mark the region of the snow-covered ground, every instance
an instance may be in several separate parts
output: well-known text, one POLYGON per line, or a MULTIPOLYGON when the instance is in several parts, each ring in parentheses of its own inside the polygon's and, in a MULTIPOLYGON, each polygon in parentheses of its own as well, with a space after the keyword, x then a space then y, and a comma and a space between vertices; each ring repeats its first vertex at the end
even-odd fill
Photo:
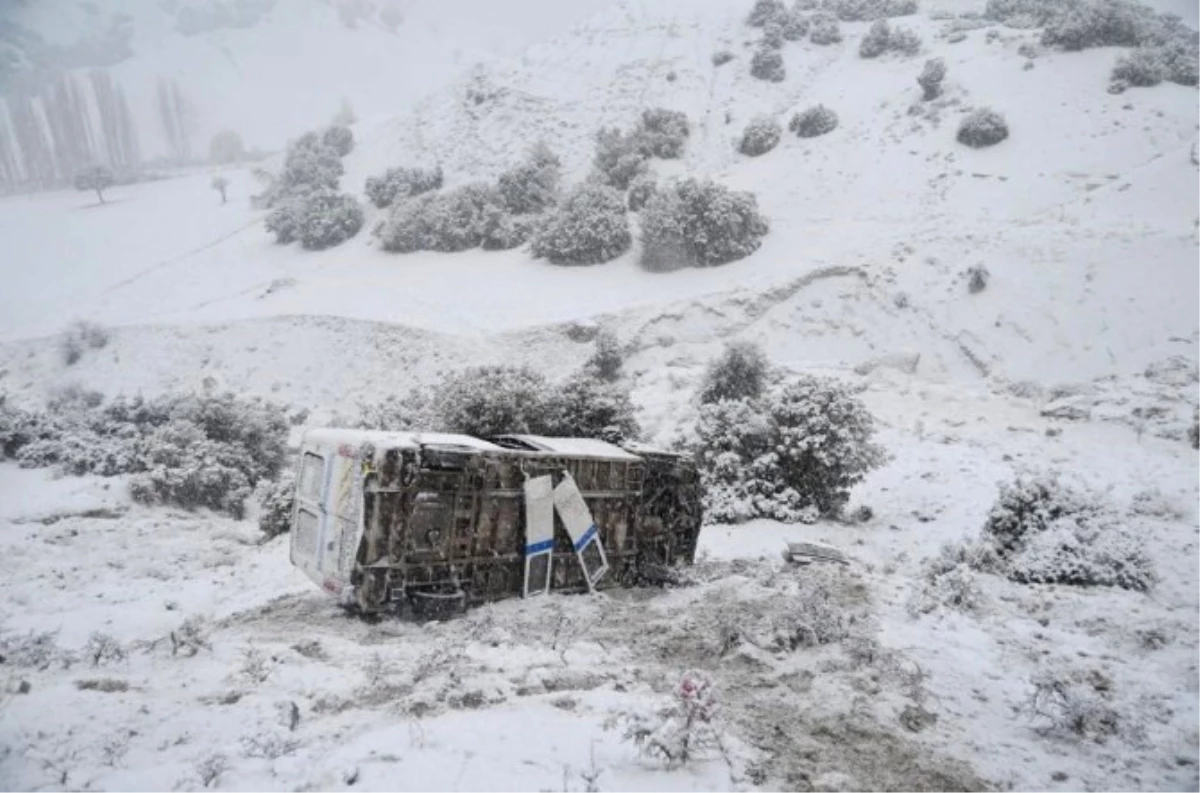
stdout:
POLYGON ((636 250, 603 266, 561 269, 517 251, 389 255, 368 232, 320 254, 273 244, 248 198, 260 188, 248 171, 230 171, 230 202, 222 206, 205 173, 110 190, 106 206, 71 191, 0 200, 0 394, 32 405, 75 383, 110 395, 226 388, 307 409, 314 424, 473 363, 525 363, 557 378, 575 369, 593 350, 580 326, 611 328, 627 353, 626 375, 648 439, 663 442, 694 415, 695 386, 706 362, 730 339, 757 340, 784 370, 828 373, 852 383, 878 419, 891 462, 856 489, 853 504, 872 507, 867 524, 706 526, 691 587, 495 603, 444 625, 349 620, 287 562, 286 538, 260 545, 253 522, 131 504, 120 479, 59 478, 0 462, 0 637, 54 632, 44 665, 10 655, 0 665, 0 786, 13 789, 801 789, 1195 789, 1200 785, 1197 455, 1183 439, 1196 402, 1200 304, 1197 252, 1196 89, 1170 84, 1113 95, 1104 90, 1118 49, 1020 54, 1037 31, 977 29, 951 44, 929 12, 905 20, 950 67, 941 119, 911 114, 921 60, 858 59, 863 24, 844 24, 842 45, 787 44, 787 82, 752 81, 742 0, 624 0, 568 33, 470 73, 423 100, 397 95, 397 117, 360 122, 342 188, 360 194, 364 178, 388 167, 442 161, 451 185, 494 175, 540 135, 562 153, 571 179, 582 177, 597 126, 629 123, 645 105, 683 109, 695 125, 683 161, 655 164, 661 174, 699 172, 755 194, 773 229, 757 254, 724 267, 655 275, 639 269, 636 250), (1064 471, 1127 509, 1135 494, 1156 488, 1169 508, 1159 517, 1127 513, 1162 579, 1150 593, 1018 584, 984 575, 981 613, 909 613, 923 558, 977 533, 1001 483, 1027 469, 1064 471), (683 674, 695 669, 715 682, 720 746, 697 761, 669 769, 624 738, 627 720, 669 704, 683 674), (1033 677, 1048 670, 1100 680, 1122 726, 1102 744, 1048 731, 1030 708, 1033 677), (733 147, 746 121, 760 113, 789 114, 820 101, 839 112, 839 129, 748 161, 733 147), (853 625, 842 643, 785 651, 772 646, 773 631, 819 583, 853 625), (1005 144, 976 152, 953 142, 960 113, 985 104, 1005 113, 1013 133, 1005 144), (848 568, 792 568, 779 556, 786 540, 828 541, 852 557, 848 568), (56 335, 77 318, 107 325, 111 341, 67 366, 56 335), (963 273, 980 264, 992 273, 986 291, 969 294, 963 273), (122 652, 88 656, 94 633, 109 635, 122 652), (709 59, 721 47, 739 56, 719 69, 709 59), (466 94, 483 86, 491 98, 481 111, 466 94), (1056 409, 1089 417, 1070 421, 1043 415, 1056 409), (200 626, 190 647, 183 625, 200 626))

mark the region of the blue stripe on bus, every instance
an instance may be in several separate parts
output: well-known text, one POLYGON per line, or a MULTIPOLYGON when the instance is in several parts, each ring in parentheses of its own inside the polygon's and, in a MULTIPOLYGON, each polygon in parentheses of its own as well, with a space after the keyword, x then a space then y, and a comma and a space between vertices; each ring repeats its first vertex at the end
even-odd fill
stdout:
POLYGON ((553 539, 550 539, 528 544, 525 546, 525 553, 527 556, 551 550, 554 542, 553 539))
POLYGON ((578 552, 597 534, 598 530, 596 525, 592 524, 582 537, 574 544, 574 550, 578 552))

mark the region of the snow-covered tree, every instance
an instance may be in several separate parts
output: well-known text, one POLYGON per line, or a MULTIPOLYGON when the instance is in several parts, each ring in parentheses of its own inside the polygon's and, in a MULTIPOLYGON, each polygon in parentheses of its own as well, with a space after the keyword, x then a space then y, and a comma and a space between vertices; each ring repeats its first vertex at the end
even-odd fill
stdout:
POLYGON ((787 9, 782 0, 756 0, 746 20, 746 24, 753 27, 763 27, 771 21, 782 17, 787 14, 787 9))
POLYGON ((443 173, 440 165, 431 169, 398 167, 389 169, 380 176, 367 178, 365 185, 365 193, 376 207, 382 208, 392 205, 396 200, 415 196, 443 187, 443 173))
POLYGON ((822 12, 814 15, 810 21, 810 42, 820 46, 826 46, 842 42, 842 35, 837 18, 830 14, 822 12))
POLYGON ((508 366, 481 366, 467 369, 447 377, 437 389, 434 404, 440 427, 445 431, 462 433, 484 438, 507 433, 540 433, 545 429, 546 397, 551 389, 544 377, 528 368, 508 366))
POLYGON ((786 76, 786 70, 782 56, 778 51, 768 48, 760 47, 754 54, 751 61, 751 75, 758 79, 773 82, 782 82, 786 76))
POLYGON ((621 191, 627 190, 632 180, 646 171, 648 155, 642 149, 636 135, 627 135, 615 128, 603 128, 597 133, 595 155, 593 160, 595 171, 603 183, 621 191))
POLYGON ((687 117, 683 112, 660 108, 652 108, 643 111, 639 128, 635 134, 644 153, 649 156, 665 159, 676 159, 680 157, 690 132, 690 127, 687 117))
POLYGON ((824 135, 834 130, 838 125, 838 116, 833 110, 823 105, 818 104, 794 115, 789 124, 789 130, 802 138, 809 138, 824 135))
POLYGON ((572 376, 549 392, 546 402, 545 427, 542 431, 551 436, 596 438, 617 443, 636 439, 639 431, 632 402, 627 390, 617 385, 600 381, 584 370, 572 376))
POLYGON ((331 125, 324 130, 320 141, 338 157, 344 157, 352 151, 354 146, 354 139, 352 131, 346 126, 340 125, 331 125))
POLYGON ((387 251, 403 253, 425 250, 456 252, 480 246, 491 233, 497 232, 497 213, 505 213, 503 199, 495 188, 483 183, 474 183, 453 190, 430 192, 395 203, 387 220, 377 231, 387 251))
POLYGON ((597 335, 595 339, 595 350, 584 366, 584 370, 597 379, 604 382, 614 382, 619 379, 623 365, 623 356, 617 336, 610 331, 602 330, 597 335))
POLYGON ((875 58, 887 51, 891 29, 886 19, 879 19, 872 23, 867 33, 860 42, 859 53, 861 58, 875 58))
POLYGON ((704 374, 699 395, 700 401, 705 404, 728 400, 754 400, 759 398, 767 389, 770 366, 766 355, 760 345, 749 341, 736 341, 728 344, 720 356, 710 363, 704 374))
POLYGON ((533 240, 532 252, 535 257, 543 257, 556 264, 584 265, 601 263, 615 258, 628 250, 632 242, 624 199, 615 189, 600 184, 584 183, 574 189, 548 219, 546 224, 533 240))
POLYGON ((523 162, 515 167, 500 174, 498 181, 498 188, 506 208, 510 213, 518 215, 543 212, 556 203, 561 175, 561 162, 551 149, 540 141, 533 146, 523 162))
POLYGON ((630 182, 628 193, 628 206, 631 212, 639 212, 657 189, 657 181, 652 173, 647 172, 639 175, 630 182))
POLYGON ((782 128, 778 121, 769 116, 758 116, 751 120, 745 129, 739 145, 739 151, 748 156, 757 157, 770 151, 776 146, 781 138, 782 128))
POLYGON ((215 175, 211 182, 211 187, 219 193, 221 197, 221 203, 225 204, 227 200, 227 189, 229 185, 229 182, 227 178, 221 175, 215 175))
POLYGON ((297 236, 304 248, 310 250, 320 250, 338 245, 356 235, 363 225, 364 213, 357 200, 349 195, 321 191, 312 194, 300 200, 297 236))
POLYGON ((81 168, 74 173, 73 182, 76 189, 82 191, 94 191, 100 203, 105 203, 103 191, 112 185, 114 181, 114 175, 111 168, 103 164, 93 164, 81 168))
POLYGON ((960 124, 957 134, 957 141, 972 148, 982 148, 1000 143, 1008 137, 1009 133, 1007 124, 1003 116, 989 108, 981 108, 967 115, 960 124))
POLYGON ((710 266, 724 264, 744 257, 757 250, 770 227, 759 212, 755 197, 750 193, 730 190, 709 180, 700 180, 688 178, 660 188, 641 211, 644 265, 650 269, 673 269, 683 266, 710 266))

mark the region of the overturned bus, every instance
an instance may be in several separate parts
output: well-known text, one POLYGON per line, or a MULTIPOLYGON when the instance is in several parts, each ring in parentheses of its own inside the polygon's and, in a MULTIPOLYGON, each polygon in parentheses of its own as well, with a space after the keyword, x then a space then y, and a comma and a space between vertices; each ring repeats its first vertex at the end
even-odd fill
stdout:
POLYGON ((658 575, 677 562, 693 562, 702 518, 697 470, 680 455, 634 446, 621 447, 594 439, 507 435, 487 441, 463 435, 318 429, 306 432, 301 445, 291 536, 291 562, 345 605, 370 614, 392 609, 439 616, 482 602, 559 591, 584 591, 612 585, 628 585, 658 575))

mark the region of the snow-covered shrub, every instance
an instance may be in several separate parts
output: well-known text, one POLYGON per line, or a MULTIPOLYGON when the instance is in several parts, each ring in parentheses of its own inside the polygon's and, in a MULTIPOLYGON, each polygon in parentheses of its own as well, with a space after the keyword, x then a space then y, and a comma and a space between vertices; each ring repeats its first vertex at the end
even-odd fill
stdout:
POLYGON ((429 390, 413 388, 405 395, 390 395, 376 403, 359 403, 359 418, 352 426, 362 429, 393 431, 425 430, 438 428, 438 419, 434 408, 435 400, 429 390))
POLYGON ((813 15, 810 21, 810 31, 809 38, 812 43, 821 46, 836 44, 842 41, 842 34, 836 17, 827 13, 819 13, 813 15))
POLYGON ((984 291, 987 287, 990 280, 990 272, 983 264, 970 267, 966 272, 967 276, 967 284, 969 293, 974 294, 984 291))
POLYGON ((758 344, 750 341, 734 341, 727 345, 720 356, 709 363, 702 378, 699 394, 700 403, 708 404, 726 400, 757 400, 767 388, 770 372, 770 365, 765 352, 758 344))
POLYGON ((748 156, 759 156, 768 152, 776 146, 781 138, 782 128, 778 121, 768 116, 758 116, 750 121, 744 131, 739 147, 740 152, 748 156))
POLYGON ((25 668, 43 671, 57 664, 66 667, 72 663, 72 655, 57 646, 57 631, 33 632, 22 634, 6 632, 0 635, 0 654, 4 659, 4 663, 11 668, 25 668))
POLYGON ((676 159, 680 157, 690 132, 690 126, 685 113, 662 108, 652 108, 643 111, 639 128, 635 134, 643 150, 647 155, 663 159, 676 159))
POLYGON ((850 636, 851 616, 838 601, 832 578, 825 574, 817 573, 803 577, 798 583, 797 591, 789 600, 786 617, 775 626, 774 644, 781 649, 792 651, 838 643, 850 636))
POLYGON ((352 131, 347 126, 333 125, 324 130, 321 137, 321 142, 339 157, 343 157, 349 154, 354 148, 354 139, 352 131))
POLYGON ((840 20, 849 22, 854 21, 872 21, 888 17, 912 15, 916 13, 918 6, 916 0, 823 0, 822 8, 832 13, 840 20))
POLYGON ((317 190, 337 190, 338 182, 344 171, 344 167, 336 151, 325 145, 317 133, 309 132, 299 138, 289 146, 285 159, 284 168, 277 181, 278 188, 276 200, 285 200, 317 190))
POLYGON ((1151 48, 1138 48, 1118 59, 1111 73, 1111 80, 1128 86, 1147 87, 1160 84, 1167 75, 1166 66, 1158 50, 1151 48))
POLYGON ((614 384, 601 381, 585 370, 572 376, 549 392, 545 404, 544 426, 538 431, 551 436, 598 438, 615 444, 636 439, 640 430, 634 415, 634 408, 627 389, 614 384))
POLYGON ((584 183, 573 190, 552 215, 533 241, 531 251, 536 258, 543 257, 556 264, 585 265, 606 262, 626 252, 632 243, 624 197, 614 189, 600 184, 584 183))
POLYGON ((801 13, 797 9, 793 9, 782 17, 779 21, 780 30, 784 39, 788 41, 801 41, 809 34, 809 23, 808 18, 801 13))
POLYGON ((769 231, 769 225, 759 212, 756 199, 751 193, 731 190, 708 180, 704 181, 688 178, 659 189, 641 211, 643 254, 643 265, 652 270, 672 269, 682 266, 711 266, 723 264, 748 256, 760 247, 762 239, 769 231))
POLYGON ((1009 133, 1006 121, 1000 114, 988 108, 982 108, 968 114, 961 122, 957 132, 957 141, 972 148, 982 148, 1000 143, 1008 137, 1009 133))
POLYGON ((908 57, 917 55, 921 51, 922 41, 918 34, 910 29, 902 27, 895 27, 891 32, 888 38, 888 50, 908 57))
POLYGON ((875 58, 887 51, 890 33, 890 28, 886 19, 879 19, 873 23, 860 43, 859 53, 861 58, 875 58))
POLYGON ((1042 38, 1042 43, 1071 51, 1106 46, 1131 46, 1160 41, 1169 34, 1165 19, 1150 7, 1134 0, 1085 0, 1081 2, 1072 3, 1048 20, 1042 38))
POLYGON ((1045 728, 1064 736, 1091 740, 1101 742, 1117 734, 1123 726, 1120 714, 1107 702, 1112 683, 1105 675, 1075 671, 1043 671, 1032 678, 1033 691, 1027 707, 1031 715, 1044 721, 1045 728))
POLYGON ((874 431, 873 417, 848 390, 832 381, 806 376, 757 400, 724 400, 702 406, 696 429, 695 454, 705 492, 706 518, 718 522, 741 522, 760 516, 789 522, 810 521, 820 514, 835 514, 849 499, 849 490, 887 458, 882 449, 870 441, 874 431))
POLYGON ((637 134, 626 135, 616 128, 604 128, 597 132, 595 153, 593 163, 596 172, 603 183, 616 189, 623 191, 627 189, 634 178, 644 173, 647 167, 648 154, 642 150, 637 134))
POLYGON ((110 338, 110 333, 108 329, 98 324, 86 321, 75 321, 65 330, 60 340, 59 347, 64 363, 71 365, 79 361, 86 349, 101 349, 106 346, 110 338))
POLYGON ((947 71, 945 59, 938 57, 926 61, 917 80, 923 91, 923 99, 929 101, 938 97, 942 91, 942 84, 947 71))
POLYGON ((258 527, 267 540, 290 531, 291 525, 296 483, 294 471, 289 469, 275 481, 269 483, 261 489, 259 501, 260 508, 258 520, 258 527))
POLYGON ((719 711, 718 699, 715 688, 709 679, 700 672, 690 672, 684 676, 675 692, 672 704, 652 717, 631 717, 626 725, 624 737, 635 744, 641 753, 660 760, 669 766, 684 765, 694 759, 707 759, 723 750, 720 733, 716 730, 716 718, 719 711))
POLYGON ((1166 79, 1177 84, 1196 87, 1200 81, 1200 47, 1196 38, 1194 34, 1186 38, 1178 37, 1155 49, 1164 66, 1166 79))
POLYGON ((546 217, 542 215, 514 215, 498 205, 488 204, 484 209, 482 217, 482 235, 481 247, 485 250, 508 250, 522 245, 534 236, 544 225, 546 217))
POLYGON ((6 396, 0 394, 0 460, 13 459, 29 445, 36 442, 59 437, 62 431, 59 423, 46 413, 25 410, 9 404, 6 396))
POLYGON ((754 6, 747 17, 746 24, 753 27, 763 27, 770 22, 787 14, 787 10, 783 0, 755 0, 754 6))
POLYGON ((456 252, 480 246, 496 221, 496 211, 503 211, 503 199, 495 188, 475 182, 453 190, 426 193, 394 204, 388 218, 377 230, 385 251, 407 253, 424 250, 456 252))
POLYGON ((1135 514, 1169 520, 1180 520, 1186 517, 1188 513, 1179 502, 1163 493, 1158 488, 1151 488, 1135 493, 1131 500, 1130 511, 1135 514))
POLYGON ((1024 583, 1053 583, 1083 586, 1112 586, 1139 591, 1149 590, 1156 580, 1153 565, 1146 553, 1140 538, 1122 526, 1119 516, 1108 502, 1098 494, 1072 489, 1053 476, 1023 477, 1003 486, 986 520, 981 537, 994 551, 994 562, 981 565, 981 569, 1002 573, 1012 580, 1024 583))
POLYGON ((295 233, 301 244, 306 250, 320 250, 336 246, 356 235, 363 225, 364 219, 363 211, 357 200, 350 195, 329 193, 324 191, 314 193, 300 200, 295 233))
POLYGON ((443 187, 443 174, 440 165, 432 169, 395 167, 389 169, 377 177, 368 177, 365 183, 365 193, 376 207, 382 208, 392 205, 396 200, 415 196, 443 187))
POLYGON ((595 350, 584 365, 584 370, 595 378, 604 382, 614 382, 619 379, 624 361, 624 356, 621 350, 619 342, 615 334, 606 330, 602 330, 595 336, 595 350))
POLYGON ((545 425, 547 397, 551 389, 544 377, 528 368, 507 366, 482 366, 467 369, 449 376, 436 388, 434 406, 440 430, 483 437, 512 433, 541 433, 545 425))
POLYGON ((111 663, 122 661, 126 658, 126 651, 119 642, 110 635, 100 632, 92 632, 82 651, 83 657, 91 661, 93 668, 111 663))
POLYGON ((735 57, 733 53, 727 50, 719 50, 713 54, 711 59, 714 67, 719 67, 733 60, 735 57))
POLYGON ((755 78, 772 82, 782 82, 786 76, 786 70, 782 56, 778 51, 767 48, 759 48, 752 57, 750 73, 755 78))
POLYGON ((657 191, 657 181, 652 173, 644 173, 635 177, 629 184, 628 197, 628 207, 630 211, 639 212, 657 191))
POLYGON ((782 48, 785 42, 783 31, 783 26, 779 20, 772 20, 763 27, 763 35, 760 41, 760 46, 766 48, 778 50, 782 48))
MULTIPOLYGON (((1194 410, 1193 415, 1193 421, 1188 430, 1188 440, 1193 449, 1200 449, 1200 412, 1194 410)), ((2 431, 0 431, 0 439, 2 439, 2 431)))
POLYGON ((925 560, 921 566, 920 587, 913 594, 907 606, 910 615, 925 614, 943 608, 972 613, 980 611, 984 601, 983 594, 978 582, 976 569, 979 565, 977 560, 978 546, 964 543, 944 543, 937 556, 925 560))
POLYGON ((1009 24, 1015 27, 1038 27, 1043 26, 1063 12, 1068 5, 1060 0, 987 0, 984 13, 985 18, 1009 24))
POLYGON ((789 130, 802 138, 811 138, 826 134, 834 130, 838 125, 838 116, 833 110, 823 105, 818 104, 794 115, 789 123, 789 130))
POLYGON ((543 143, 539 142, 533 146, 524 161, 517 166, 501 174, 498 179, 498 189, 508 212, 519 215, 542 212, 554 205, 557 199, 561 170, 561 162, 551 149, 543 143))

